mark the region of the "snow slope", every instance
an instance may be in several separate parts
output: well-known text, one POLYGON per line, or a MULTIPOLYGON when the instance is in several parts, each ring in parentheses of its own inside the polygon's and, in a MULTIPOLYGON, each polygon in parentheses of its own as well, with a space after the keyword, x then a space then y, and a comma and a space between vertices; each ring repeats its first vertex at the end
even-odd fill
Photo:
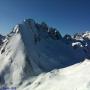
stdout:
MULTIPOLYGON (((65 43, 69 41, 65 41, 64 40, 60 33, 54 28, 50 27, 44 23, 40 24, 36 23, 34 20, 30 19, 27 19, 22 22, 22 23, 15 26, 12 32, 9 33, 4 40, 2 46, 0 50, 0 87, 4 87, 6 86, 11 87, 15 87, 19 90, 24 90, 22 89, 29 90, 50 90, 51 87, 51 90, 58 90, 58 88, 62 90, 65 90, 67 83, 71 85, 71 79, 74 80, 73 73, 75 73, 75 77, 77 78, 79 74, 80 73, 80 75, 86 70, 88 70, 89 66, 88 67, 86 63, 90 64, 89 63, 89 61, 83 62, 85 60, 85 58, 89 58, 89 54, 86 53, 81 47, 77 49, 72 48, 76 45, 82 45, 79 41, 79 44, 77 43, 78 41, 74 39, 75 40, 72 42, 70 41, 71 44, 73 44, 73 46, 71 46, 65 43), (59 87, 59 83, 62 86, 64 86, 61 84, 65 84, 65 89, 64 87, 59 87), (69 75, 72 77, 68 77, 68 73, 70 69, 71 74, 69 75), (75 65, 73 64, 84 62, 81 64, 77 65, 75 65), (79 69, 80 67, 81 71, 79 72, 77 69, 78 68, 79 69), (83 72, 84 67, 83 69, 82 65, 86 68, 85 69, 83 72), (68 67, 65 69, 60 69, 65 67, 68 67), (44 83, 38 87, 37 86, 42 83, 44 83), (69 67, 67 66, 73 65, 74 65, 74 66, 69 67), (73 72, 76 70, 77 73, 73 72), (47 86, 50 84, 52 86, 47 86), (56 86, 58 87, 54 87, 54 85, 56 86), (65 80, 64 78, 65 76, 65 80), (54 81, 55 79, 55 83, 54 81)), ((76 85, 75 90, 77 90, 76 87, 80 88, 77 86, 76 85)), ((72 87, 71 90, 74 90, 74 87, 72 87)), ((75 81, 75 83, 76 83, 80 81, 75 81)), ((81 78, 85 76, 83 76, 82 74, 81 78)), ((68 90, 70 90, 70 85, 68 90)), ((88 74, 89 76, 89 72, 87 72, 88 74)), ((88 78, 86 75, 85 77, 88 78)), ((82 81, 81 86, 83 83, 82 81)), ((71 38, 72 39, 73 41, 73 38, 71 38)), ((86 80, 88 83, 87 79, 86 80)))
POLYGON ((60 69, 54 70, 48 73, 44 73, 38 76, 36 80, 30 85, 27 85, 27 86, 23 88, 23 86, 20 86, 22 87, 18 89, 24 88, 22 89, 25 90, 90 90, 90 77, 89 79, 90 75, 90 62, 89 60, 85 60, 83 63, 79 63, 69 67, 62 69, 60 69))

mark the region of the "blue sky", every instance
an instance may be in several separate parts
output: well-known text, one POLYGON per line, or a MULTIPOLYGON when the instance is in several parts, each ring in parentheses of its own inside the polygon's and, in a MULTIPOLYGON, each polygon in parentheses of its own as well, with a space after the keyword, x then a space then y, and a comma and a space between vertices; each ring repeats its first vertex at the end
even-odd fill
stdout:
POLYGON ((89 31, 90 29, 90 0, 0 0, 0 32, 1 34, 5 34, 9 32, 15 25, 21 22, 26 18, 31 18, 36 20, 37 21, 44 21, 50 26, 52 26, 56 28, 63 34, 72 34, 78 32, 82 32, 89 31))

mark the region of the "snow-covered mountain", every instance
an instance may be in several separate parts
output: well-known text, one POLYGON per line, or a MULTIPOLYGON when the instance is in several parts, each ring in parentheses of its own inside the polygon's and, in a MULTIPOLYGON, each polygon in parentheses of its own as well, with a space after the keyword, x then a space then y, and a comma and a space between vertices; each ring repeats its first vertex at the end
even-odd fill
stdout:
POLYGON ((88 85, 89 89, 85 86, 86 89, 82 89, 81 86, 82 85, 84 84, 84 80, 86 79, 85 84, 88 84, 89 84, 88 76, 90 75, 90 72, 88 71, 90 66, 88 65, 90 64, 89 60, 83 61, 87 58, 88 60, 90 57, 89 53, 90 51, 90 36, 89 32, 85 33, 80 36, 80 40, 76 38, 80 35, 69 36, 71 35, 65 35, 63 38, 62 36, 57 30, 57 29, 50 27, 46 24, 44 22, 40 24, 31 19, 26 19, 20 24, 16 25, 12 31, 5 37, 1 46, 0 53, 0 86, 1 88, 6 86, 11 87, 15 87, 19 90, 64 90, 89 90, 90 89, 89 85, 88 85), (74 85, 76 86, 71 88, 71 85, 78 84, 80 81, 81 85, 74 85), (81 78, 78 80, 76 80, 76 78, 74 82, 74 77, 77 78, 81 78), (81 75, 85 73, 89 74, 87 76, 83 75, 81 75), (73 80, 73 83, 70 81, 73 80), (66 68, 64 69, 61 68, 66 68), (86 70, 87 72, 84 71, 86 70), (83 79, 83 83, 82 81, 83 79), (50 87, 49 85, 50 83, 50 87))
POLYGON ((71 47, 73 47, 76 52, 78 53, 82 53, 82 52, 86 53, 86 58, 90 58, 90 53, 89 55, 90 51, 90 32, 88 31, 84 33, 77 33, 72 36, 68 35, 66 35, 63 37, 63 41, 68 45, 71 47))

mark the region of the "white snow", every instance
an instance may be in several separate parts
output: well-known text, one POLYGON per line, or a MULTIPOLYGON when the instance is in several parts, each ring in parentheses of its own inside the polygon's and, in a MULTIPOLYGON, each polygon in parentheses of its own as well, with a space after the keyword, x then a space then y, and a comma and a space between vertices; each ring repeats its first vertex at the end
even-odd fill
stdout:
POLYGON ((71 44, 73 45, 72 46, 78 45, 77 46, 83 47, 81 43, 79 42, 75 42, 71 44))
POLYGON ((90 39, 90 32, 88 31, 86 32, 82 35, 82 36, 86 38, 90 39))
POLYGON ((25 87, 24 88, 20 87, 20 89, 25 90, 90 90, 90 77, 89 79, 90 75, 90 62, 89 60, 85 60, 83 63, 79 63, 75 65, 62 69, 60 69, 54 70, 48 73, 44 73, 38 76, 37 78, 32 84, 25 87))

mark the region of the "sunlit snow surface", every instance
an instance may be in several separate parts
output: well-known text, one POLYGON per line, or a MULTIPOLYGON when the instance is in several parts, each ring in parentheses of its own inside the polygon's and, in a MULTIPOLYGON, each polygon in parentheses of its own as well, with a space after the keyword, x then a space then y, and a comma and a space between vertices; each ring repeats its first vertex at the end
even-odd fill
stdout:
POLYGON ((22 88, 25 90, 90 90, 90 61, 88 60, 87 60, 82 63, 77 64, 63 69, 60 69, 54 70, 48 73, 44 73, 38 76, 34 82, 30 85, 27 86, 23 88, 23 85, 21 88, 22 88))

